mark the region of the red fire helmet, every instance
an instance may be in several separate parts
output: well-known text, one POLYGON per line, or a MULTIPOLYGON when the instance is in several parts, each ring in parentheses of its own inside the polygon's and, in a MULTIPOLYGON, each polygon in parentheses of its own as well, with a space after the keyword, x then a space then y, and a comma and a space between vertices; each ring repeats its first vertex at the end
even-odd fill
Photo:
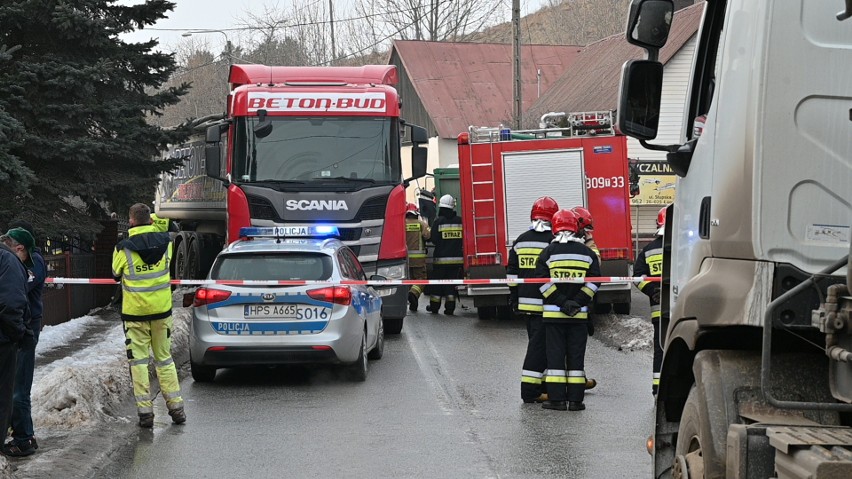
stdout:
POLYGON ((551 221, 552 231, 555 234, 559 234, 560 232, 567 231, 575 234, 579 232, 579 223, 576 215, 571 210, 562 209, 554 214, 551 221))
POLYGON ((411 214, 415 215, 419 214, 419 208, 414 203, 408 202, 406 205, 406 214, 411 214))
POLYGON ((667 207, 662 207, 658 212, 657 217, 656 224, 658 228, 663 226, 665 225, 666 217, 666 211, 667 207))
POLYGON ((592 216, 588 209, 578 206, 571 209, 571 210, 577 217, 580 229, 584 229, 593 230, 594 226, 592 216))
POLYGON ((536 220, 551 221, 554 215, 559 209, 557 202, 552 198, 548 196, 544 196, 537 199, 534 203, 531 210, 531 220, 536 220))

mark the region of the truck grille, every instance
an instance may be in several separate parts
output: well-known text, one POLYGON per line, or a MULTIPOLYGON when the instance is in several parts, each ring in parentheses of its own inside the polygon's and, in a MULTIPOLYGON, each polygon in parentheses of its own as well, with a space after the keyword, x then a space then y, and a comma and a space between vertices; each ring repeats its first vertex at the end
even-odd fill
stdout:
POLYGON ((385 214, 386 206, 388 199, 388 195, 383 195, 370 198, 363 203, 356 216, 356 221, 376 220, 384 218, 385 214))
POLYGON ((341 241, 355 241, 360 239, 362 234, 362 228, 348 228, 342 227, 344 228, 339 228, 340 237, 341 241))
POLYGON ((247 195, 247 197, 251 218, 280 222, 280 219, 270 201, 264 198, 251 195, 247 195))

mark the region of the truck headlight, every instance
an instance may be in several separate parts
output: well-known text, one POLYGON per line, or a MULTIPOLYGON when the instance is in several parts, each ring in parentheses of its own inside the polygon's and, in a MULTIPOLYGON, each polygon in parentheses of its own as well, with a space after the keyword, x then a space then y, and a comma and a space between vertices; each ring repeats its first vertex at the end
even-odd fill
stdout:
POLYGON ((377 268, 377 274, 386 278, 391 279, 404 279, 406 274, 406 264, 395 264, 397 265, 382 266, 377 268))

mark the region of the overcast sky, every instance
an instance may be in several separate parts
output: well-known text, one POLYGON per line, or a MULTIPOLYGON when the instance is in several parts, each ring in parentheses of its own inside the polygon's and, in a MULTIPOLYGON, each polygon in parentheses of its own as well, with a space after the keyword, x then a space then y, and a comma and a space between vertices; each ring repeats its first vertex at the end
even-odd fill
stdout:
MULTIPOLYGON (((167 18, 160 21, 152 27, 123 36, 124 40, 134 42, 145 41, 153 37, 159 38, 161 47, 164 51, 171 51, 182 39, 181 34, 189 30, 224 29, 239 27, 239 17, 245 17, 246 12, 262 13, 265 7, 278 7, 283 9, 291 4, 293 0, 173 0, 177 5, 167 18), (161 31, 153 29, 172 29, 177 31, 161 31)), ((521 0, 522 14, 530 13, 545 4, 547 0, 521 0)), ((220 33, 204 34, 212 46, 224 46, 225 36, 220 33)), ((225 32, 232 42, 239 43, 239 32, 225 32)), ((339 8, 351 4, 351 0, 333 0, 339 8)), ((119 0, 124 4, 138 4, 139 0, 119 0)), ((511 12, 507 6, 507 15, 511 12)), ((512 4, 506 0, 507 5, 512 4)), ((511 19, 507 16, 506 21, 511 19)))

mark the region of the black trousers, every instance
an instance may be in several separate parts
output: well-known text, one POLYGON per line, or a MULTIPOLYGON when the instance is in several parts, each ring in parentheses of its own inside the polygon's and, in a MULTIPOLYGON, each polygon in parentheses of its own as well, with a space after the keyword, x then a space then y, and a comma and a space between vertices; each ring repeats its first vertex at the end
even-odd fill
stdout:
POLYGON ((663 356, 663 350, 660 341, 660 328, 659 319, 652 319, 653 331, 653 345, 654 349, 653 356, 653 377, 652 389, 655 394, 658 388, 663 356))
POLYGON ((547 365, 545 330, 541 315, 533 315, 525 314, 528 337, 528 344, 525 358, 523 364, 523 369, 521 383, 521 395, 522 399, 536 399, 544 392, 543 375, 547 365))
MULTIPOLYGON (((438 284, 436 285, 428 285, 426 291, 429 296, 430 302, 430 307, 433 311, 437 311, 441 307, 442 300, 446 301, 445 307, 445 311, 449 313, 453 312, 455 308, 457 291, 456 285, 448 284, 438 284)), ((463 265, 433 265, 429 279, 434 279, 438 280, 445 279, 463 279, 463 265)))
POLYGON ((550 401, 561 401, 582 402, 584 398, 585 384, 584 359, 588 336, 588 325, 584 322, 545 322, 545 333, 547 368, 545 381, 550 401))
POLYGON ((17 358, 18 347, 16 343, 0 343, 0 445, 4 444, 7 436, 13 408, 13 400, 14 382, 16 374, 17 358))

